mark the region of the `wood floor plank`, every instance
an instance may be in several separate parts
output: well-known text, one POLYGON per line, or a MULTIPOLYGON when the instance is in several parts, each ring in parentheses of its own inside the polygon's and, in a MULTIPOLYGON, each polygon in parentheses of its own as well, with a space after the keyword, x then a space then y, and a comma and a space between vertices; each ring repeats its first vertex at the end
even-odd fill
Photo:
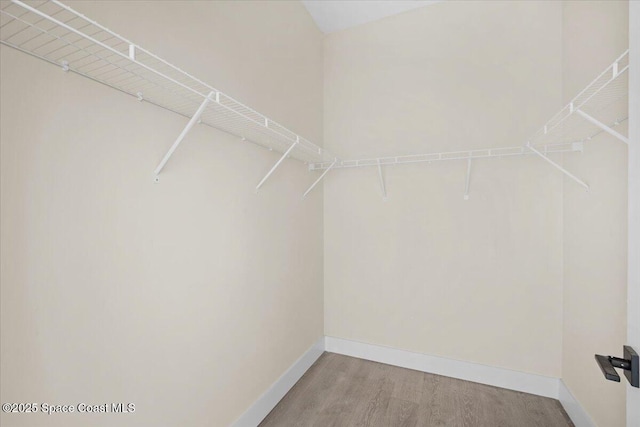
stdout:
POLYGON ((377 380, 373 383, 369 393, 365 393, 364 398, 359 403, 360 408, 356 407, 353 415, 350 420, 353 427, 368 427, 384 425, 383 423, 388 407, 394 385, 393 381, 388 378, 382 378, 377 380))
POLYGON ((294 420, 307 419, 312 419, 323 405, 325 400, 335 385, 344 376, 349 365, 354 361, 329 353, 324 353, 316 363, 320 366, 313 375, 307 376, 306 373, 266 418, 260 425, 266 427, 288 425, 296 425, 294 420), (291 397, 290 395, 295 388, 300 388, 294 392, 291 397))
POLYGON ((404 400, 418 404, 420 403, 423 395, 424 373, 408 369, 401 368, 397 368, 397 370, 394 374, 395 386, 392 395, 392 397, 402 400, 404 400))
POLYGON ((470 427, 569 427, 573 425, 557 400, 402 368, 325 352, 260 425, 264 427, 308 426, 313 427, 373 427, 378 426, 411 427, 425 426, 470 427))
POLYGON ((421 403, 419 408, 418 425, 425 426, 451 426, 453 427, 462 426, 462 415, 459 409, 456 380, 441 376, 429 374, 424 374, 423 393, 421 403))
POLYGON ((387 426, 406 427, 416 427, 418 422, 418 410, 419 404, 414 402, 392 397, 389 401, 385 418, 383 425, 387 426))
POLYGON ((347 426, 353 412, 353 408, 367 391, 367 382, 369 367, 359 363, 354 359, 357 362, 352 365, 352 369, 347 372, 346 379, 335 387, 323 406, 314 420, 309 420, 308 425, 318 427, 347 426))

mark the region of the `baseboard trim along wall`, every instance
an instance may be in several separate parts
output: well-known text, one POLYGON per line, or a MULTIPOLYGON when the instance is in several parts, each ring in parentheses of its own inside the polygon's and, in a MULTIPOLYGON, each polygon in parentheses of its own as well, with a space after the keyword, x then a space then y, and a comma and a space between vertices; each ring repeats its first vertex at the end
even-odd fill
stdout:
POLYGON ((325 351, 440 375, 552 398, 559 400, 576 427, 596 427, 589 416, 574 397, 561 379, 549 377, 479 364, 423 354, 382 346, 369 344, 333 337, 323 337, 308 350, 234 423, 231 427, 256 427, 271 411, 302 376, 325 351))
POLYGON ((297 360, 276 382, 271 385, 269 389, 258 398, 251 407, 232 424, 232 427, 256 427, 271 411, 303 375, 324 352, 324 337, 322 337, 297 360))
POLYGON ((575 398, 566 385, 563 380, 559 379, 559 400, 566 412, 574 423, 576 427, 596 427, 596 425, 584 409, 575 398))
POLYGON ((325 351, 337 353, 392 365, 445 376, 499 387, 533 394, 558 399, 559 386, 557 378, 548 377, 468 362, 439 357, 376 345, 368 344, 332 337, 325 337, 325 351))

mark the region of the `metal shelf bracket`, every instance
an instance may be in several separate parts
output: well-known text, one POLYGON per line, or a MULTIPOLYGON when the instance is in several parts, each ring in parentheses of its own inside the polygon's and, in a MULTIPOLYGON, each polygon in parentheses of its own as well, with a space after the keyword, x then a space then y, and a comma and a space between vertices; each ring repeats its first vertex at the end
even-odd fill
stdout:
POLYGON ((324 171, 318 178, 304 193, 302 198, 304 199, 313 189, 325 176, 333 167, 337 163, 337 159, 335 159, 333 163, 326 169, 324 171))
POLYGON ((464 200, 469 200, 470 177, 472 159, 470 158, 469 157, 467 167, 466 178, 465 187, 464 200))
POLYGON ((296 140, 287 150, 283 155, 275 164, 271 169, 258 184, 256 187, 256 192, 259 190, 266 181, 286 158, 288 157, 291 152, 296 146, 298 144, 298 140, 296 140))
POLYGON ((567 176, 576 182, 587 190, 587 193, 590 189, 590 186, 557 163, 552 160, 544 154, 535 148, 528 142, 527 148, 547 162, 562 172, 567 176))
POLYGON ((377 159, 377 162, 378 172, 381 188, 384 202, 388 200, 387 195, 386 187, 384 178, 382 168, 380 161, 380 159, 377 159))
POLYGON ((628 145, 629 145, 629 139, 623 135, 615 131, 610 127, 603 123, 599 121, 590 115, 579 109, 574 111, 588 121, 601 129, 606 132, 620 140, 628 145))
POLYGON ((209 103, 213 99, 211 99, 215 92, 210 92, 195 113, 191 118, 176 140, 165 155, 157 167, 154 172, 155 178, 155 182, 158 182, 158 176, 165 166, 177 148, 191 129, 198 121, 200 117, 209 103))

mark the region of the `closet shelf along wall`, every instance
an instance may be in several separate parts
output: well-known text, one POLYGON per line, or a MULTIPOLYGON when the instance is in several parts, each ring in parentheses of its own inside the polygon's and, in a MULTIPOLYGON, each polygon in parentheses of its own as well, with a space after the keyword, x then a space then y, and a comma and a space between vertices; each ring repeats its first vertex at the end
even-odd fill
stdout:
POLYGON ((137 99, 171 111, 187 118, 188 122, 153 172, 153 179, 158 182, 161 171, 194 125, 201 123, 236 136, 244 140, 283 154, 256 186, 258 190, 285 159, 292 158, 303 162, 309 166, 310 171, 323 171, 304 194, 305 197, 330 170, 336 168, 377 167, 383 194, 387 198, 382 167, 397 165, 448 160, 466 160, 468 164, 465 197, 468 198, 469 180, 472 160, 485 158, 530 155, 538 156, 588 190, 588 185, 549 157, 553 153, 583 151, 584 142, 605 131, 628 144, 628 138, 614 128, 627 119, 628 75, 628 50, 618 58, 523 145, 441 153, 417 154, 350 160, 341 160, 326 150, 242 103, 56 0, 29 1, 2 1, 0 12, 0 43, 125 93, 137 99))

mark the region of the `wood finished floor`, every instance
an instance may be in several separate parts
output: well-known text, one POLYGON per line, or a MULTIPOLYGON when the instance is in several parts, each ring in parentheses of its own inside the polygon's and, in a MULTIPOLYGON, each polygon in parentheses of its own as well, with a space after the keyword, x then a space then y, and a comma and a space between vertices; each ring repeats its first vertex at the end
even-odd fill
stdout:
POLYGON ((261 427, 311 426, 318 427, 341 426, 385 426, 402 427, 425 426, 465 426, 482 427, 517 426, 564 427, 573 425, 557 400, 402 368, 325 352, 263 421, 261 427))

